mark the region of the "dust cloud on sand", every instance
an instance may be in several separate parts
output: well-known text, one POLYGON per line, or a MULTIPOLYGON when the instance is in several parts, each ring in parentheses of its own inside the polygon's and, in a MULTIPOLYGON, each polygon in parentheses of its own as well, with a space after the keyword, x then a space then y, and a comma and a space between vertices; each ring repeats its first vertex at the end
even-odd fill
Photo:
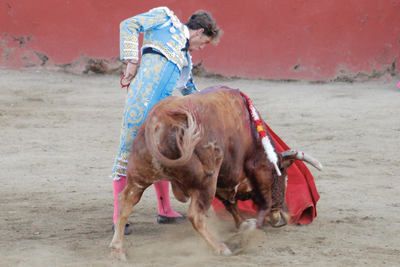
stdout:
MULTIPOLYGON (((0 74, 0 160, 1 164, 0 181, 0 266, 269 266, 354 266, 358 265, 379 266, 394 266, 400 263, 400 185, 399 181, 400 119, 400 92, 396 87, 396 81, 384 82, 314 84, 298 82, 289 83, 239 79, 196 79, 200 88, 220 84, 241 89, 251 97, 267 122, 291 147, 302 150, 317 158, 325 167, 323 172, 313 171, 321 197, 318 206, 318 218, 309 226, 289 226, 277 229, 266 227, 253 233, 237 235, 232 220, 220 220, 210 211, 209 228, 238 253, 229 257, 215 256, 187 221, 180 225, 159 225, 155 223, 156 205, 153 188, 146 191, 130 220, 133 224, 133 234, 125 239, 129 263, 116 262, 109 257, 108 245, 111 240, 112 194, 110 171, 117 145, 125 94, 119 87, 118 76, 87 75, 83 76, 37 70, 15 71, 1 69, 0 74)), ((181 213, 186 213, 187 205, 174 200, 173 204, 181 213)))

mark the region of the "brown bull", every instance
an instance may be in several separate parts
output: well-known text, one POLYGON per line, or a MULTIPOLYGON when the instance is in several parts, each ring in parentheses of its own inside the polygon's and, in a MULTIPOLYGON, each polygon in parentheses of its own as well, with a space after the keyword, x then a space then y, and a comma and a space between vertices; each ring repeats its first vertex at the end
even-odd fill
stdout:
POLYGON ((256 226, 261 226, 266 216, 270 218, 273 225, 279 226, 285 224, 284 207, 285 179, 287 167, 296 159, 304 160, 317 167, 319 163, 311 158, 295 151, 288 151, 279 155, 279 165, 282 175, 278 177, 273 166, 267 159, 264 149, 251 121, 246 102, 238 90, 221 87, 204 90, 199 94, 182 97, 170 97, 155 106, 135 138, 128 164, 127 185, 120 197, 120 214, 113 240, 110 245, 120 258, 126 258, 123 249, 124 226, 145 189, 160 179, 168 179, 171 183, 174 195, 179 201, 186 202, 190 197, 191 201, 188 212, 188 217, 193 226, 218 254, 230 255, 231 251, 224 243, 219 241, 207 230, 205 216, 215 195, 222 200, 226 208, 233 216, 237 227, 255 227, 254 220, 245 221, 239 214, 236 204, 237 199, 252 199, 260 210, 256 226))

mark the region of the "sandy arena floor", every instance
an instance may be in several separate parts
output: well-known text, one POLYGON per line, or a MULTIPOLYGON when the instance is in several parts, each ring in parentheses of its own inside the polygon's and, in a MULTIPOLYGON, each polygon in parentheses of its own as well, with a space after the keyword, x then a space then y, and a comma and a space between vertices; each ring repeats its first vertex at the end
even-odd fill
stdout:
MULTIPOLYGON (((322 162, 325 168, 323 172, 313 171, 321 197, 318 207, 318 218, 309 226, 289 226, 278 229, 267 227, 252 234, 237 237, 232 221, 221 221, 211 214, 209 221, 210 227, 232 246, 239 246, 242 250, 239 254, 229 257, 215 256, 187 222, 178 226, 163 226, 155 223, 156 203, 153 188, 147 190, 130 219, 135 233, 127 238, 128 263, 116 262, 109 257, 108 245, 111 239, 112 189, 109 175, 117 145, 125 92, 119 88, 118 76, 86 75, 82 76, 46 71, 15 71, 0 69, 0 159, 1 165, 0 182, 0 266, 246 266, 400 266, 400 91, 395 88, 395 80, 388 82, 313 84, 297 82, 285 83, 250 80, 225 80, 197 78, 199 89, 218 84, 239 88, 250 95, 270 126, 291 146, 311 154, 322 162)), ((186 213, 187 205, 174 200, 173 204, 181 213, 186 213)))

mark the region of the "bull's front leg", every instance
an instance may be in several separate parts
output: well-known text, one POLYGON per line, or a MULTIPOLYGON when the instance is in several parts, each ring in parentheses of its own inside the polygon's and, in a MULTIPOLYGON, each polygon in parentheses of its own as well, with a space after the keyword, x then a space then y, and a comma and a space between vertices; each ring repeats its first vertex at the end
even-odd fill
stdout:
POLYGON ((270 215, 272 203, 272 197, 271 190, 272 180, 268 172, 268 169, 263 166, 256 170, 255 173, 255 177, 257 181, 259 195, 258 202, 255 203, 258 205, 259 209, 257 216, 257 228, 261 228, 263 225, 266 217, 270 215))
POLYGON ((239 229, 241 225, 245 220, 241 215, 238 209, 237 205, 237 201, 236 201, 233 203, 232 203, 228 200, 226 200, 220 199, 224 205, 226 210, 231 214, 235 222, 236 228, 238 228, 239 229))

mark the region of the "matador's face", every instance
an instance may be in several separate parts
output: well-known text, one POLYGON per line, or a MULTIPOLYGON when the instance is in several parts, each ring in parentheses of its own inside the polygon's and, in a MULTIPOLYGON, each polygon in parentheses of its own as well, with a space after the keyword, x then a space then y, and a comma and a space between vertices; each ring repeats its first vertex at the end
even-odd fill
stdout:
POLYGON ((199 32, 196 32, 190 37, 189 42, 189 51, 195 51, 202 50, 205 46, 211 42, 211 37, 208 36, 202 33, 202 31, 197 31, 199 32))

